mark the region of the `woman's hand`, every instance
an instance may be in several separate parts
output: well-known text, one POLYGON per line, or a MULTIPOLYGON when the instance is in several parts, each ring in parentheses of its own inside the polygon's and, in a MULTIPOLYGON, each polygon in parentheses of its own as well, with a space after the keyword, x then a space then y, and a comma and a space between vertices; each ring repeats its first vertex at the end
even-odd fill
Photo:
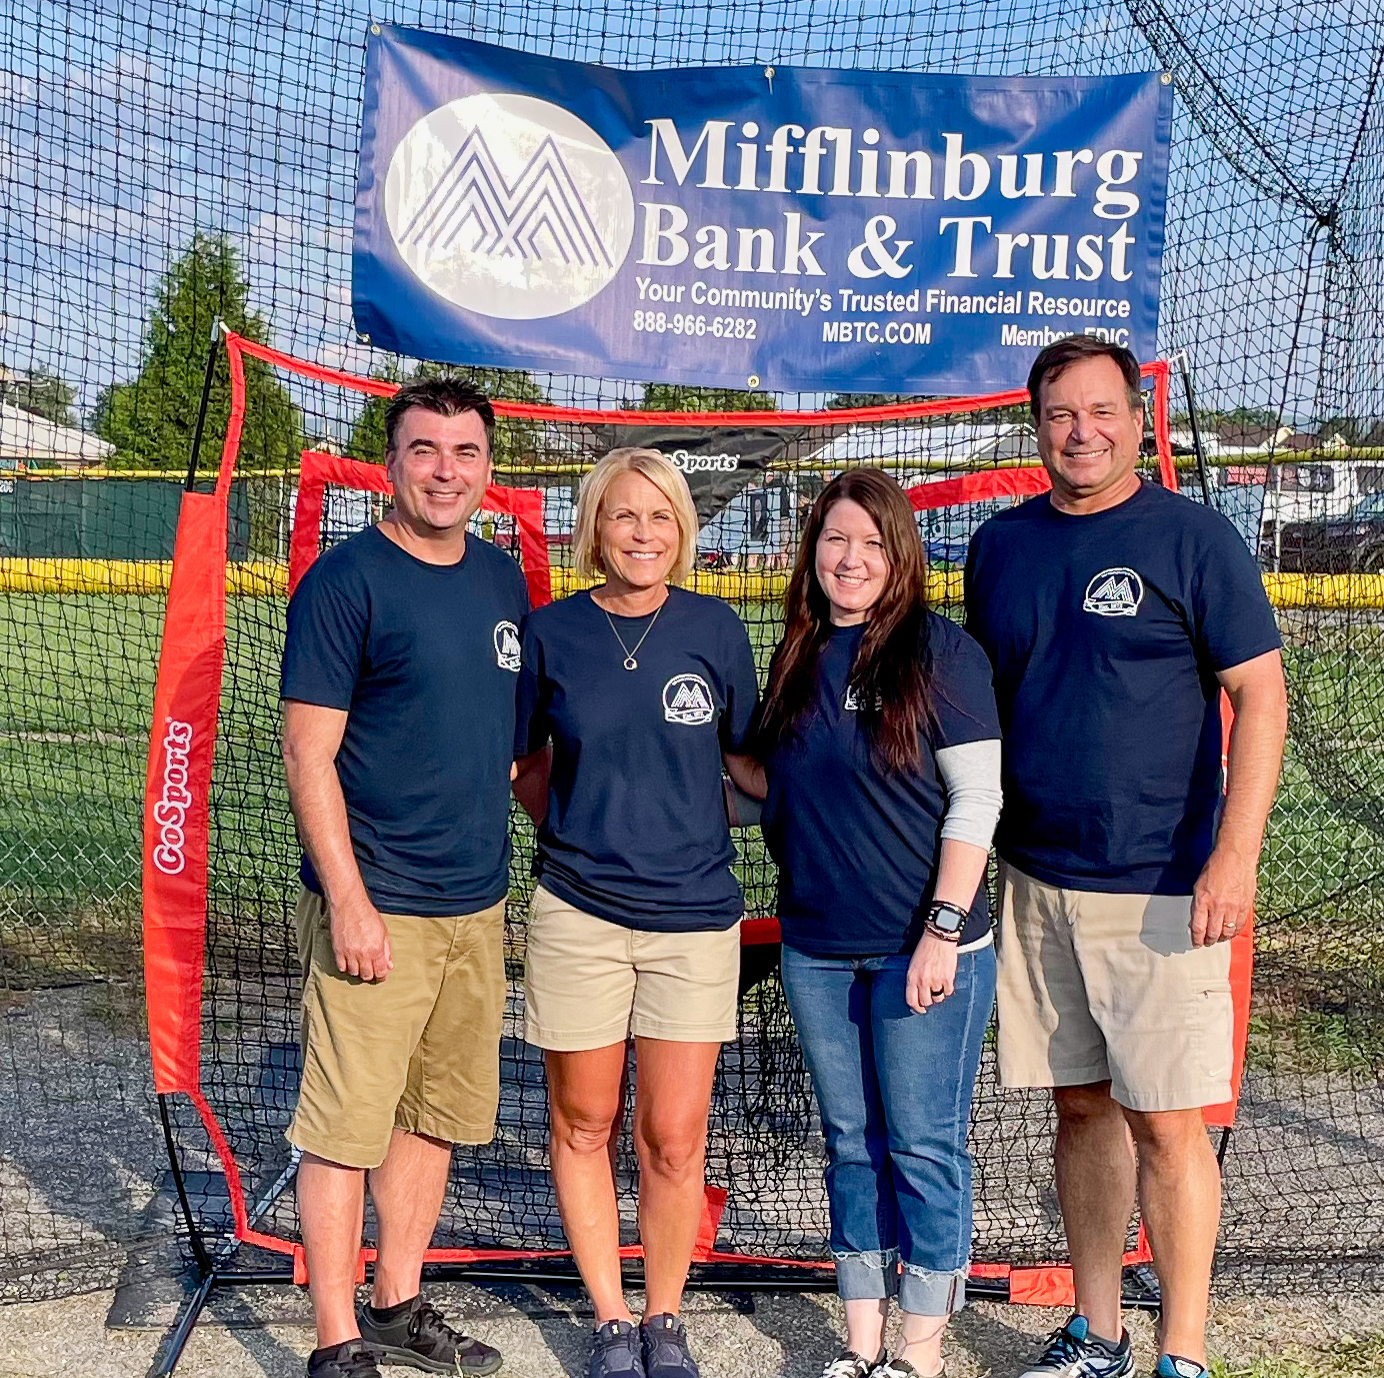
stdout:
POLYGON ((921 1013, 953 993, 957 961, 957 943, 936 937, 925 931, 918 943, 908 968, 905 993, 908 1007, 915 1012, 921 1013))

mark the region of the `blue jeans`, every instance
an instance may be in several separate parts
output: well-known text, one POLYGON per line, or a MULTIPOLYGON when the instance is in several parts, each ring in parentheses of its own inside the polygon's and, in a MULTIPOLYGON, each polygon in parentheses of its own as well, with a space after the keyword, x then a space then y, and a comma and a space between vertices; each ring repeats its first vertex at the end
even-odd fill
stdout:
POLYGON ((922 1014, 911 1012, 904 997, 908 956, 849 958, 811 956, 783 945, 782 980, 818 1102, 828 1155, 826 1182, 839 1295, 846 1300, 897 1296, 904 1312, 944 1317, 964 1304, 972 1221, 971 1160, 966 1144, 972 1094, 995 991, 995 959, 992 945, 959 955, 954 994, 922 1014))

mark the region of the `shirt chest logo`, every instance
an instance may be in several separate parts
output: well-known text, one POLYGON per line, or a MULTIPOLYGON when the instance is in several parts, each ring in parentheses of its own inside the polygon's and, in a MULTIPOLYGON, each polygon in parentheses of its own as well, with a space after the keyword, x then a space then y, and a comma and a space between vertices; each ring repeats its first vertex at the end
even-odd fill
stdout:
POLYGON ((1144 595, 1144 583, 1137 572, 1124 566, 1104 570, 1093 577, 1087 587, 1083 603, 1083 611, 1105 617, 1124 616, 1136 616, 1144 595))
MULTIPOLYGON (((868 706, 866 696, 853 685, 847 685, 842 702, 842 711, 847 712, 860 712, 868 706)), ((876 695, 873 706, 878 711, 882 704, 880 698, 876 695)))
POLYGON ((517 673, 520 669, 521 653, 518 629, 515 623, 503 619, 495 625, 493 636, 497 665, 505 670, 517 673))
POLYGON ((674 676, 665 684, 662 694, 662 699, 665 721, 690 726, 704 725, 712 721, 716 711, 710 688, 701 676, 691 673, 674 676))

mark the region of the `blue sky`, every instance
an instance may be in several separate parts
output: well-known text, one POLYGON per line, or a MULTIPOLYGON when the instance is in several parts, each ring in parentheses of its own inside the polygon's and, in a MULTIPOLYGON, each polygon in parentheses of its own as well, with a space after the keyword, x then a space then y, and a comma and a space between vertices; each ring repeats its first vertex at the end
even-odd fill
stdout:
MULTIPOLYGON (((1173 151, 1161 333, 1164 351, 1186 347, 1197 370, 1204 405, 1279 404, 1305 419, 1341 400, 1316 393, 1323 304, 1321 274, 1306 250, 1317 207, 1330 203, 1347 165, 1384 24, 1362 0, 1311 0, 1280 10, 1242 0, 1165 3, 1185 44, 1164 27, 1156 54, 1128 17, 1147 6, 1091 0, 954 0, 925 9, 905 0, 691 0, 675 5, 593 3, 580 10, 528 0, 394 3, 336 0, 330 6, 262 0, 172 4, 94 0, 6 11, 0 26, 0 363, 15 369, 44 364, 78 386, 84 404, 107 382, 134 376, 152 291, 162 271, 198 229, 231 234, 243 252, 255 306, 271 320, 277 345, 323 363, 365 371, 374 358, 350 328, 350 241, 364 36, 371 18, 463 33, 539 53, 626 66, 768 62, 966 72, 1089 73, 1156 69, 1169 59, 1182 85, 1173 151), (1217 137, 1209 138, 1187 114, 1190 100, 1217 137)), ((630 387, 553 378, 554 395, 614 401, 630 387)), ((1378 359, 1365 345, 1349 395, 1380 388, 1378 359)), ((1368 271, 1365 331, 1381 325, 1377 262, 1368 271)), ((1356 154, 1380 177, 1378 139, 1356 154)))

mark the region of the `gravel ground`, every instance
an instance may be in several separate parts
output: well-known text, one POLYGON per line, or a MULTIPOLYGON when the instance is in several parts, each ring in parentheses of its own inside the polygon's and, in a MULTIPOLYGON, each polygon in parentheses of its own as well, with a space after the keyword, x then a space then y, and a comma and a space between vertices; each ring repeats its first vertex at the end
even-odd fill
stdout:
MULTIPOLYGON (((750 1311, 744 1300, 697 1294, 689 1298, 687 1321, 705 1378, 814 1378, 839 1345, 839 1305, 829 1296, 756 1296, 750 1311)), ((105 1320, 112 1293, 102 1292, 57 1301, 0 1307, 0 1378, 128 1378, 145 1373, 159 1345, 159 1331, 107 1331, 105 1320)), ((573 1292, 518 1285, 494 1288, 444 1287, 430 1289, 452 1314, 504 1351, 508 1378, 583 1378, 590 1318, 573 1292)), ((1242 1297, 1220 1299, 1214 1310, 1209 1336, 1212 1350, 1232 1373, 1265 1359, 1313 1352, 1347 1334, 1363 1337, 1384 1328, 1384 1299, 1376 1296, 1314 1297, 1294 1304, 1242 1297)), ((195 1331, 177 1372, 185 1378, 301 1378, 312 1343, 305 1304, 297 1303, 298 1314, 262 1324, 244 1293, 220 1295, 195 1331)), ((1059 1312, 978 1302, 957 1317, 946 1347, 950 1378, 1006 1378, 1021 1371, 1037 1337, 1061 1321, 1059 1312)), ((1128 1318, 1143 1372, 1153 1360, 1151 1320, 1143 1315, 1128 1318)), ((1345 1365, 1324 1359, 1310 1365, 1313 1372, 1349 1371, 1345 1365)))

